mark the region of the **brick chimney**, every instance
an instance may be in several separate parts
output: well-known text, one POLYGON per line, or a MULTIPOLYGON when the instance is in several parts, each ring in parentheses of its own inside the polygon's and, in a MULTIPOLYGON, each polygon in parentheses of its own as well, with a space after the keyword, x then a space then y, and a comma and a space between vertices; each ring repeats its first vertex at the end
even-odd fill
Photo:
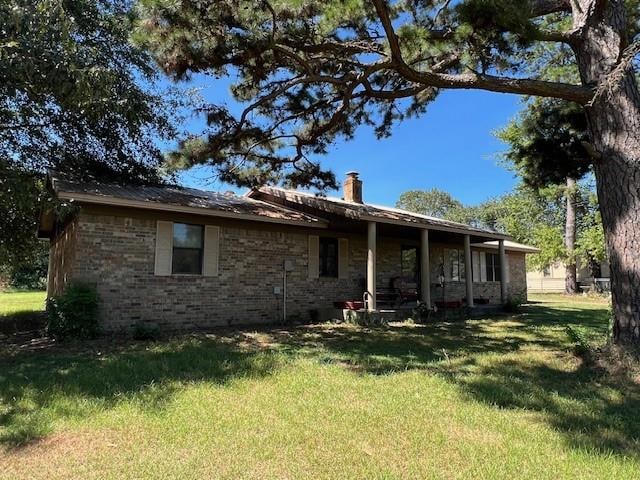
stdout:
POLYGON ((362 181, 358 177, 358 172, 354 171, 349 171, 345 180, 343 184, 343 190, 344 200, 355 203, 363 203, 362 194, 362 181))

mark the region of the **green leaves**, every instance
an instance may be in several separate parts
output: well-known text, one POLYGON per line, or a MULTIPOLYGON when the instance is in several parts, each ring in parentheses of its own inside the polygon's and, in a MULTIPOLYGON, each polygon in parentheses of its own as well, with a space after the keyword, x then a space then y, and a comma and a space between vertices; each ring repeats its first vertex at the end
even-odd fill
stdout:
POLYGON ((39 252, 35 237, 37 217, 44 194, 42 180, 46 170, 55 169, 69 176, 97 178, 102 181, 136 182, 143 181, 160 182, 158 170, 163 158, 158 144, 176 135, 174 119, 179 118, 179 104, 168 91, 161 97, 156 84, 156 69, 150 56, 128 40, 134 19, 129 0, 0 0, 0 268, 15 270, 33 261, 39 252))
POLYGON ((563 183, 567 177, 582 178, 590 171, 592 160, 587 149, 590 142, 585 114, 580 106, 563 101, 547 99, 539 99, 529 103, 519 117, 502 130, 495 134, 509 146, 503 157, 527 184, 537 189, 546 185, 563 183))
POLYGON ((455 9, 460 25, 457 29, 457 37, 459 41, 466 43, 466 52, 469 58, 482 65, 482 72, 493 66, 503 71, 516 65, 509 63, 508 58, 520 49, 527 47, 535 37, 537 30, 536 25, 530 17, 528 8, 520 2, 515 2, 508 0, 467 0, 456 5, 455 9))
MULTIPOLYGON (((535 189, 520 183, 512 192, 474 206, 465 206, 447 192, 436 189, 425 191, 406 191, 400 197, 396 206, 415 212, 462 223, 508 233, 518 242, 535 246, 541 249, 541 253, 528 256, 528 266, 533 269, 541 269, 549 266, 556 262, 568 260, 563 238, 566 214, 564 186, 553 186, 535 189)), ((576 256, 585 262, 605 260, 604 236, 599 214, 597 201, 593 187, 587 182, 582 182, 576 192, 577 204, 577 241, 576 256)))
POLYGON ((469 209, 465 207, 461 202, 455 199, 447 192, 434 188, 430 190, 422 191, 415 190, 402 193, 396 204, 397 207, 421 214, 463 223, 471 223, 473 215, 469 209))
POLYGON ((155 142, 173 133, 173 127, 164 110, 165 100, 152 91, 155 71, 149 55, 128 42, 132 19, 129 2, 125 0, 1 0, 0 8, 3 27, 0 31, 0 87, 0 155, 39 171, 49 168, 59 168, 76 175, 113 173, 123 179, 145 174, 147 178, 156 178, 155 169, 163 158, 155 142), (102 165, 98 172, 91 172, 91 165, 102 165))

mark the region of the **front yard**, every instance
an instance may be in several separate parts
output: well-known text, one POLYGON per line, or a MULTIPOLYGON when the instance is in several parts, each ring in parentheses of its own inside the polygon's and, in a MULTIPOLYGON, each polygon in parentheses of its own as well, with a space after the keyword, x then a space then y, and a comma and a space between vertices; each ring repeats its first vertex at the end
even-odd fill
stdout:
POLYGON ((152 344, 102 339, 86 343, 5 349, 0 356, 0 475, 4 478, 367 478, 636 478, 640 469, 640 386, 627 378, 611 377, 584 365, 574 354, 567 324, 583 338, 600 340, 607 330, 607 305, 597 301, 568 301, 562 297, 545 297, 512 317, 426 325, 397 324, 386 330, 327 324, 286 329, 230 331, 184 336, 152 344))

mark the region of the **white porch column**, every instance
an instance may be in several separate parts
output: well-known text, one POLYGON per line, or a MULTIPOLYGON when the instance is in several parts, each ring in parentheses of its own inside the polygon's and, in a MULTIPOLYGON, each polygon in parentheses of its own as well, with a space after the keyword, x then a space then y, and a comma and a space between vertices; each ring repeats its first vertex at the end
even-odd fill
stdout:
POLYGON ((501 303, 506 303, 508 294, 507 291, 506 273, 507 269, 507 260, 504 242, 505 241, 501 239, 499 242, 500 271, 500 289, 501 303))
POLYGON ((464 238, 465 271, 466 294, 467 302, 467 307, 474 307, 473 290, 472 262, 471 248, 470 243, 470 235, 466 234, 464 238))
POLYGON ((420 250, 421 254, 420 258, 421 284, 421 299, 429 308, 431 305, 430 285, 431 285, 430 279, 429 236, 429 232, 426 228, 421 230, 421 241, 420 250))
POLYGON ((376 234, 376 222, 368 222, 368 244, 367 267, 367 284, 368 302, 367 307, 370 312, 376 310, 376 234))

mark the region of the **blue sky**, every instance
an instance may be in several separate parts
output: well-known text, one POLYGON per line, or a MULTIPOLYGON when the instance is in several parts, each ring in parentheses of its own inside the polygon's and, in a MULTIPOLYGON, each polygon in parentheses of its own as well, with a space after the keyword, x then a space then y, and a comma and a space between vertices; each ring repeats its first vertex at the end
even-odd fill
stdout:
MULTIPOLYGON (((320 156, 315 159, 333 170, 340 180, 348 170, 357 170, 364 181, 364 201, 393 206, 402 192, 413 189, 429 189, 435 187, 448 191, 465 204, 474 204, 511 190, 515 183, 513 174, 497 163, 497 154, 506 147, 492 135, 492 131, 505 125, 519 110, 521 97, 480 91, 445 91, 429 107, 427 113, 420 118, 406 121, 395 128, 390 138, 377 140, 369 127, 360 128, 354 140, 335 144, 327 156, 320 156)), ((211 79, 192 81, 193 85, 202 87, 201 94, 207 102, 222 103, 237 109, 228 91, 228 81, 218 81, 213 84, 211 79)), ((185 172, 181 177, 181 182, 188 186, 217 190, 236 190, 229 186, 211 179, 212 173, 206 169, 185 172)), ((196 132, 203 124, 195 118, 188 127, 196 132)))

